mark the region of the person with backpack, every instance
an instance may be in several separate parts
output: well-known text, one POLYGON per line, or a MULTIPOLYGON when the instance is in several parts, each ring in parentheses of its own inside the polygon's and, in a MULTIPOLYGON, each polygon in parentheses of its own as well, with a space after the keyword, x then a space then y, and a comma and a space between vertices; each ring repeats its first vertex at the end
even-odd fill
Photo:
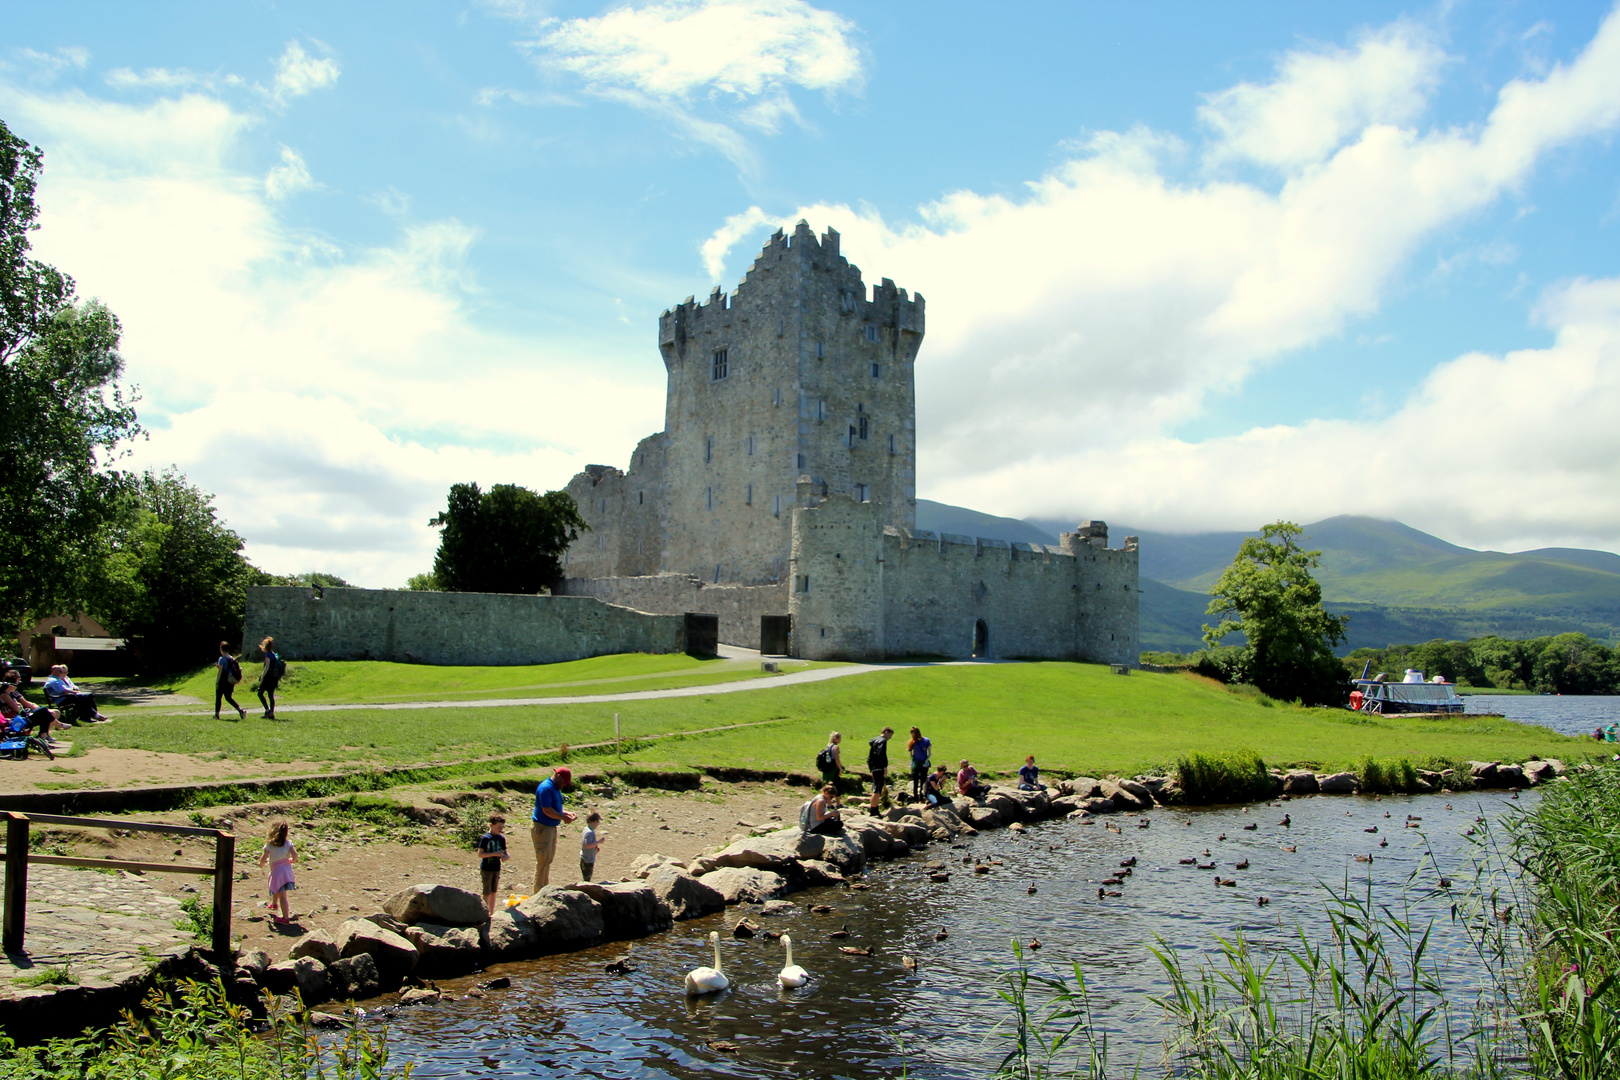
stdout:
POLYGON ((275 643, 274 638, 266 636, 260 643, 260 649, 264 656, 264 668, 258 685, 257 694, 264 709, 263 718, 275 720, 275 692, 286 670, 286 663, 274 650, 275 643))
POLYGON ((214 711, 214 719, 221 719, 220 714, 221 700, 227 702, 239 712, 239 719, 245 719, 246 712, 236 701, 233 695, 234 687, 241 681, 242 671, 238 659, 230 653, 228 643, 223 640, 219 646, 219 655, 216 661, 216 687, 214 711))
POLYGON ((843 827, 839 810, 837 806, 837 790, 835 784, 825 784, 818 796, 802 805, 800 813, 800 827, 803 832, 842 835, 843 827))
POLYGON ((835 789, 843 770, 840 747, 841 734, 834 730, 830 733, 828 745, 817 755, 816 763, 825 784, 833 785, 835 789))
POLYGON ((922 735, 918 727, 912 726, 909 733, 908 750, 911 760, 911 773, 914 801, 922 801, 925 796, 924 784, 929 774, 931 755, 931 741, 922 735))
POLYGON ((872 781, 872 791, 868 810, 875 814, 879 810, 881 802, 887 802, 886 779, 888 768, 887 745, 893 734, 893 728, 885 726, 878 736, 869 741, 868 766, 872 781))

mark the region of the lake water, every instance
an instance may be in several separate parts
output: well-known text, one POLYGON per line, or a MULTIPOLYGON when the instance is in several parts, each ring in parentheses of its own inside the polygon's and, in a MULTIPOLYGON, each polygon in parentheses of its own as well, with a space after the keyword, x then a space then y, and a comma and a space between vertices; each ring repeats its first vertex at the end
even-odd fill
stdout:
POLYGON ((1469 695, 1464 698, 1469 713, 1498 713, 1517 721, 1545 726, 1568 735, 1590 735, 1596 727, 1620 722, 1620 696, 1469 695))
POLYGON ((1115 1067, 1159 1064, 1164 1027, 1148 997, 1167 986, 1147 947, 1159 937, 1190 955, 1240 931, 1259 944, 1287 943, 1298 923, 1320 940, 1327 924, 1321 883, 1373 888, 1384 900, 1398 900, 1404 883, 1417 918, 1435 920, 1435 946, 1453 987, 1475 987, 1479 974, 1463 934, 1449 919, 1450 896, 1436 887, 1441 873, 1466 885, 1475 849, 1465 834, 1479 818, 1527 809, 1536 796, 1494 793, 1418 797, 1312 797, 1281 804, 1114 816, 1121 830, 1062 820, 1031 826, 1023 835, 1000 830, 872 868, 870 891, 818 890, 793 895, 794 914, 768 920, 744 905, 635 943, 631 976, 607 977, 602 965, 626 952, 624 944, 515 964, 440 985, 456 994, 493 975, 511 975, 512 989, 398 1012, 391 1020, 398 1061, 415 1062, 417 1077, 558 1076, 623 1077, 891 1077, 983 1076, 1005 1049, 985 1034, 1008 1015, 994 995, 996 978, 1012 966, 1011 939, 1041 939, 1040 966, 1083 965, 1115 1067), (787 993, 775 981, 784 960, 778 942, 730 939, 729 927, 741 913, 794 937, 796 960, 813 974, 809 987, 787 993), (690 1002, 681 989, 685 971, 712 962, 705 935, 719 929, 732 991, 690 1002), (1139 861, 1117 898, 1097 898, 1098 883, 1131 855, 1139 861), (1220 876, 1237 879, 1237 888, 1216 887, 1216 872, 1178 863, 1189 855, 1216 862, 1220 876), (949 884, 929 883, 923 863, 954 862, 949 884), (1002 861, 988 876, 976 877, 962 858, 1002 861), (719 1038, 741 1045, 736 1053, 717 1052, 704 1045, 719 1038), (872 945, 873 957, 848 956, 837 946, 872 945), (835 906, 831 917, 808 913, 817 902, 835 906), (845 942, 826 936, 843 923, 852 933, 845 942), (1408 814, 1422 817, 1420 827, 1403 827, 1408 814), (915 973, 901 966, 905 955, 917 959, 915 973), (1356 852, 1374 856, 1372 864, 1354 862, 1356 852))

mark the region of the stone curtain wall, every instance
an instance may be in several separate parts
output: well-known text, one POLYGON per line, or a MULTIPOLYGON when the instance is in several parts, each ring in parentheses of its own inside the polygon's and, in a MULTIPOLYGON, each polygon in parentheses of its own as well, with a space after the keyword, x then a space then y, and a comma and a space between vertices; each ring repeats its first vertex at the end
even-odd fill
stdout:
POLYGON ((274 636, 278 650, 289 660, 379 660, 447 665, 518 665, 559 662, 618 652, 673 653, 685 650, 684 620, 678 615, 657 615, 612 605, 590 597, 430 592, 327 588, 318 601, 312 588, 252 587, 248 589, 245 640, 253 648, 264 636, 274 636))
POLYGON ((662 574, 645 576, 589 579, 566 578, 561 587, 565 595, 594 597, 608 603, 643 611, 651 611, 680 616, 688 612, 718 615, 720 621, 719 630, 721 643, 753 649, 760 648, 761 615, 787 615, 789 611, 787 584, 749 586, 739 585, 714 585, 688 575, 662 574))
POLYGON ((876 659, 916 655, 973 656, 977 621, 987 625, 989 657, 1082 660, 1137 665, 1139 647, 1137 623, 1137 549, 1132 537, 1123 549, 1107 549, 1106 525, 1088 522, 1055 547, 883 527, 875 507, 835 497, 795 513, 792 600, 795 655, 815 659, 876 659))

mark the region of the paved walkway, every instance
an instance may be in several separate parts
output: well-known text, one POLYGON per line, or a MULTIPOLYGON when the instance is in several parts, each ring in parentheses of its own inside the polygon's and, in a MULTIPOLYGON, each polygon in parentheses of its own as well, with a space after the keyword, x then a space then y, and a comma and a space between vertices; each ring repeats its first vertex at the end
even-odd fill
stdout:
POLYGON ((178 901, 155 890, 142 876, 124 871, 105 871, 32 864, 28 870, 25 954, 0 956, 0 1000, 50 993, 62 988, 54 983, 33 987, 19 981, 51 969, 68 968, 77 986, 88 989, 132 986, 142 981, 159 961, 186 954, 198 941, 174 924, 185 917, 178 901))
MULTIPOLYGON (((687 697, 709 696, 814 683, 876 672, 902 670, 934 666, 1005 663, 1014 661, 967 660, 885 664, 853 664, 716 684, 609 694, 438 701, 330 704, 277 704, 277 715, 291 713, 366 710, 402 710, 572 705, 687 697)), ((208 713, 186 712, 163 715, 212 715, 208 713)))

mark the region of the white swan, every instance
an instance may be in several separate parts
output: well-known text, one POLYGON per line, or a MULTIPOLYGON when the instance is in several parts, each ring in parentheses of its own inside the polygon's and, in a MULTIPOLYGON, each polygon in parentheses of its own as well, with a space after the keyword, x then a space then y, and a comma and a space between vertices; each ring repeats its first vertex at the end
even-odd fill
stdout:
POLYGON ((721 971, 721 957, 718 932, 711 932, 708 937, 714 952, 714 964, 713 968, 705 966, 696 968, 686 974, 685 981, 685 988, 687 996, 701 996, 726 990, 729 986, 729 980, 721 971))
POLYGON ((786 952, 786 964, 779 974, 779 981, 783 987, 790 988, 801 987, 808 983, 810 977, 808 972, 802 967, 795 964, 793 960, 792 944, 790 936, 783 934, 780 940, 786 952))

